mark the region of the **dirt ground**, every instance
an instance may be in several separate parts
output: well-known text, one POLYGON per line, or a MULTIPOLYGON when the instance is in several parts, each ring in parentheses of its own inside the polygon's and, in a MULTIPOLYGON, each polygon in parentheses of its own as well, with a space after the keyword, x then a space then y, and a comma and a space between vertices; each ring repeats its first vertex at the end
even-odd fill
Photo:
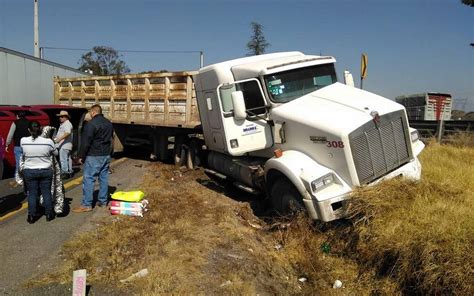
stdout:
POLYGON ((146 199, 151 203, 144 217, 108 216, 102 219, 98 228, 89 232, 80 234, 65 245, 61 253, 64 265, 58 267, 57 271, 30 281, 26 289, 35 293, 57 295, 70 290, 72 270, 86 268, 91 295, 122 293, 148 295, 169 293, 180 294, 256 294, 263 295, 286 294, 339 294, 343 291, 362 292, 360 282, 365 280, 359 277, 356 264, 333 255, 323 247, 327 238, 323 235, 314 235, 317 230, 306 218, 287 220, 266 217, 265 204, 261 197, 257 197, 213 181, 200 169, 190 170, 160 163, 149 163, 148 172, 139 187, 146 193, 146 199), (119 281, 145 268, 149 271, 147 276, 124 283, 119 281), (332 286, 336 278, 343 282, 343 288, 334 290, 332 286), (344 265, 343 269, 332 267, 344 265), (289 228, 297 228, 302 231, 295 231, 289 228), (314 245, 309 249, 305 246, 309 244, 314 245))

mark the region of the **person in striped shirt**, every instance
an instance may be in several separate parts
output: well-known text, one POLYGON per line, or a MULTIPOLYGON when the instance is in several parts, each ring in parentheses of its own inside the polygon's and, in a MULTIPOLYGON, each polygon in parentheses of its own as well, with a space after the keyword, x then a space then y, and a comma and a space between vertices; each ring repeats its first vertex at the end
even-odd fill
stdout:
POLYGON ((50 221, 54 219, 54 213, 51 192, 51 188, 53 175, 52 160, 52 155, 58 155, 53 140, 41 137, 41 127, 38 121, 31 121, 28 128, 31 136, 21 138, 21 147, 23 151, 24 161, 22 172, 27 190, 28 206, 28 215, 27 222, 32 224, 39 218, 37 210, 37 204, 39 201, 40 192, 43 197, 43 204, 45 208, 46 220, 50 221))

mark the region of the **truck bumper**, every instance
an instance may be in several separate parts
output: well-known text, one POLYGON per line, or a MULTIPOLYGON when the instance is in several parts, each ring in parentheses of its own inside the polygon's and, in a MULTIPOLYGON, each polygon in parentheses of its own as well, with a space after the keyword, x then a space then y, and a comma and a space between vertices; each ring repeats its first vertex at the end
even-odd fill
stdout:
POLYGON ((420 162, 416 156, 415 158, 406 164, 395 170, 384 176, 369 184, 369 185, 373 185, 379 183, 380 181, 396 177, 402 177, 407 178, 413 180, 420 180, 421 178, 421 169, 422 167, 420 162))
MULTIPOLYGON (((344 200, 349 199, 350 192, 327 199, 319 201, 314 198, 312 199, 302 199, 311 218, 325 222, 327 222, 345 217, 344 204, 344 200)), ((413 160, 379 179, 369 184, 371 186, 380 182, 383 180, 401 176, 413 180, 420 180, 421 176, 421 164, 417 158, 414 158, 413 160)))
POLYGON ((343 201, 346 200, 349 194, 345 194, 340 196, 339 196, 322 201, 317 201, 313 199, 311 200, 304 199, 303 201, 306 207, 311 218, 316 220, 320 220, 324 222, 328 222, 334 220, 342 218, 345 216, 344 213, 343 201))

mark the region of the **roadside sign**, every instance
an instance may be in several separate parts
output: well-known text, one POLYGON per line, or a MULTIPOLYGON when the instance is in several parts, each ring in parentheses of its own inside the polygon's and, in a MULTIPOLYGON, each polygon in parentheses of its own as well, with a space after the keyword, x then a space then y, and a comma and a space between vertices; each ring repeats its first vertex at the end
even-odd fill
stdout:
POLYGON ((73 284, 72 295, 75 296, 85 296, 86 294, 86 281, 87 273, 85 269, 80 269, 82 270, 75 270, 73 273, 73 284))

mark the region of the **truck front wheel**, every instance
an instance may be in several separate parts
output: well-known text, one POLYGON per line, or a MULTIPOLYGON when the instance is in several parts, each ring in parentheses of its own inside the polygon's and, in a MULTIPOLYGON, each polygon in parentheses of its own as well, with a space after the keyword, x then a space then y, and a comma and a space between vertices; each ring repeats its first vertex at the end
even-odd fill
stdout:
POLYGON ((272 205, 277 214, 282 215, 287 215, 295 213, 304 210, 304 206, 301 195, 292 183, 286 178, 280 177, 272 185, 270 193, 272 205))

